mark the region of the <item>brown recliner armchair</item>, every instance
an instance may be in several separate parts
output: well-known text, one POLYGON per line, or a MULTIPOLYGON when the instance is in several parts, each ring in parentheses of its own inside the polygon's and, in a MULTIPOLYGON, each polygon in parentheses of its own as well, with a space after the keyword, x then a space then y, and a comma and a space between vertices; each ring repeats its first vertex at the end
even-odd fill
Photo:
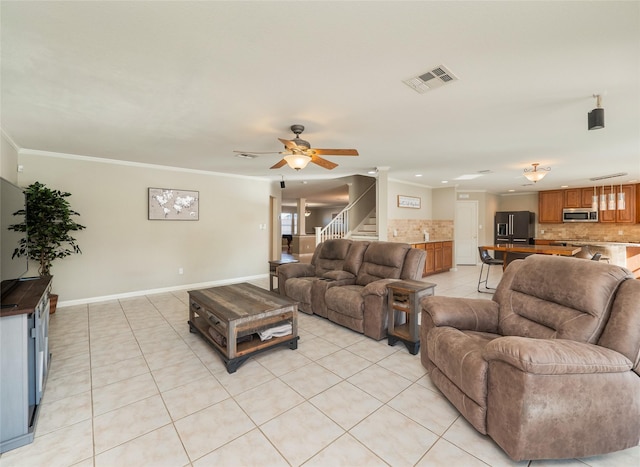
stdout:
POLYGON ((602 454, 637 446, 640 440, 640 284, 625 268, 581 259, 539 255, 533 255, 508 266, 492 300, 445 297, 427 297, 422 301, 421 362, 429 370, 432 381, 478 431, 489 436, 514 460, 583 457, 602 454))

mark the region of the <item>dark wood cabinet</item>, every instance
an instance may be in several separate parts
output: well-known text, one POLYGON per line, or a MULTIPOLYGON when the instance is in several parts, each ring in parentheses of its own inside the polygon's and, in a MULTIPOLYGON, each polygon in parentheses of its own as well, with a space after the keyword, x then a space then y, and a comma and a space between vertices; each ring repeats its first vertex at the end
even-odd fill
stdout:
POLYGON ((539 199, 538 222, 542 224, 547 223, 562 223, 562 212, 564 201, 564 190, 551 190, 549 191, 543 191, 539 192, 539 199))

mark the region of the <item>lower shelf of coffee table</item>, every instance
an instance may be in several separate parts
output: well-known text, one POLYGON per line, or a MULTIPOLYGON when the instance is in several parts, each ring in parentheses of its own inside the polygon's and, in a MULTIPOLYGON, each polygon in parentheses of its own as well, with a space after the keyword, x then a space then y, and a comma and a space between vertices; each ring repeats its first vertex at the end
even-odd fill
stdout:
POLYGON ((188 322, 191 332, 196 332, 220 354, 224 361, 229 373, 235 372, 238 367, 251 356, 277 346, 287 346, 293 350, 297 349, 297 342, 300 337, 291 334, 279 337, 273 337, 268 340, 262 341, 257 334, 253 335, 251 340, 244 340, 240 339, 236 341, 235 357, 230 359, 228 356, 227 347, 222 345, 215 340, 208 332, 210 325, 207 320, 195 316, 193 320, 188 322))

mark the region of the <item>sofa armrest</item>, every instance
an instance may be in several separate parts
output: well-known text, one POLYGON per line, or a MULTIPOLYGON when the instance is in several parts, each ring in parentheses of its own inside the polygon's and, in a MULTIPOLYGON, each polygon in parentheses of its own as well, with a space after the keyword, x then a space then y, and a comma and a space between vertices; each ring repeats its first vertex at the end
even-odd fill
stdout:
POLYGON ((315 276, 315 267, 308 263, 290 263, 278 266, 278 277, 286 280, 286 279, 298 277, 306 277, 315 276))
POLYGON ((355 283, 356 276, 348 271, 340 270, 332 270, 334 271, 329 271, 323 274, 322 278, 338 281, 348 281, 345 283, 351 283, 351 284, 355 283))
POLYGON ((381 297, 386 297, 388 289, 386 288, 387 284, 399 281, 399 279, 381 279, 372 282, 368 284, 363 288, 361 293, 363 297, 369 295, 373 295, 381 297))
POLYGON ((428 296, 422 299, 421 304, 423 311, 429 314, 434 326, 449 326, 461 330, 467 330, 483 332, 497 333, 498 327, 498 304, 491 300, 455 297, 435 296, 428 296))
POLYGON ((538 339, 515 336, 509 336, 496 339, 487 344, 483 352, 483 358, 488 361, 496 360, 504 362, 524 372, 533 374, 548 375, 607 373, 614 373, 630 371, 632 367, 631 361, 622 354, 607 348, 591 344, 562 339, 538 339))

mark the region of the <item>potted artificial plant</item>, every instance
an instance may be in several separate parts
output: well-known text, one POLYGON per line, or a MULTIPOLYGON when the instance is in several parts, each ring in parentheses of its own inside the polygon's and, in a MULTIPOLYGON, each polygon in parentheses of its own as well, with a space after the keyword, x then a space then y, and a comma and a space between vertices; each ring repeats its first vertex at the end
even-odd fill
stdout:
MULTIPOLYGON (((55 259, 62 258, 81 251, 75 240, 69 233, 86 228, 73 220, 71 216, 79 216, 78 212, 72 210, 69 202, 66 198, 72 194, 50 189, 43 184, 36 182, 25 188, 26 204, 26 210, 21 210, 13 214, 24 216, 24 221, 10 226, 10 230, 26 232, 26 238, 21 239, 20 243, 13 253, 13 257, 26 256, 39 264, 38 272, 40 277, 49 276, 52 264, 55 259)), ((54 313, 57 302, 57 295, 51 294, 51 313, 54 313)))

